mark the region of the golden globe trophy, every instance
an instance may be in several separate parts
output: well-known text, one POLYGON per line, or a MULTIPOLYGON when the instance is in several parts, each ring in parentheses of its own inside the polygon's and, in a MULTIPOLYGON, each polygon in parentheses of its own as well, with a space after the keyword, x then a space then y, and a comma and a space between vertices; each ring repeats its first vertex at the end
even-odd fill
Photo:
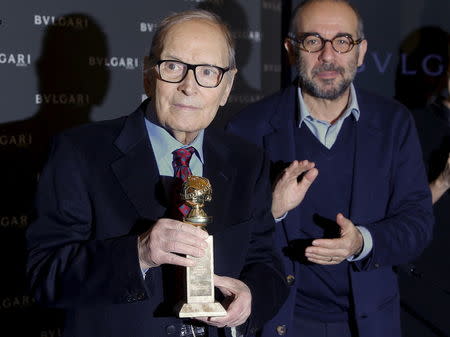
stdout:
MULTIPOLYGON (((208 247, 205 254, 202 258, 198 258, 188 255, 187 257, 196 261, 196 266, 186 268, 186 289, 187 293, 186 302, 182 304, 181 310, 179 312, 179 317, 183 318, 190 317, 201 317, 226 316, 226 311, 220 303, 215 301, 213 276, 214 274, 213 239, 210 234, 207 240, 208 247)), ((199 226, 206 231, 206 225, 212 221, 212 217, 208 216, 203 209, 205 202, 211 201, 212 189, 209 180, 203 177, 193 176, 189 176, 183 184, 181 196, 184 201, 192 208, 189 213, 182 221, 188 223, 194 226, 199 226)))

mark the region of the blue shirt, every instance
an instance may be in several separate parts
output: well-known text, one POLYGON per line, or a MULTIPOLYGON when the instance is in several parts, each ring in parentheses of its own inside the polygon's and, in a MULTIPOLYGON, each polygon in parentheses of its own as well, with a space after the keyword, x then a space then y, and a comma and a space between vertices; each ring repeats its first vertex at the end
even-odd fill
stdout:
POLYGON ((174 138, 167 130, 162 127, 157 125, 145 118, 145 123, 157 164, 160 175, 165 176, 174 176, 174 171, 172 166, 173 156, 172 152, 180 148, 185 148, 190 146, 194 147, 196 151, 191 158, 189 166, 193 175, 202 176, 203 172, 203 166, 204 162, 203 155, 203 146, 204 130, 201 130, 193 142, 187 145, 183 144, 174 138))
POLYGON ((359 119, 360 113, 355 90, 353 84, 350 85, 350 98, 346 109, 339 119, 332 124, 328 122, 316 119, 312 117, 303 99, 301 88, 298 86, 299 108, 299 128, 304 124, 309 128, 312 133, 323 145, 329 149, 332 147, 335 142, 343 123, 346 118, 352 114, 357 122, 359 119))

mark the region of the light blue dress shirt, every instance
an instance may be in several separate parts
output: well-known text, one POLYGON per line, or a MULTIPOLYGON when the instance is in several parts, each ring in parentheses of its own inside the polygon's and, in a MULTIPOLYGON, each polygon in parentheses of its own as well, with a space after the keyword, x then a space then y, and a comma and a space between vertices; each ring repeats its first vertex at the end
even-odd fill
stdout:
MULTIPOLYGON (((352 83, 350 86, 350 96, 348 104, 343 114, 333 124, 316 119, 312 117, 303 99, 301 88, 298 86, 299 110, 299 129, 304 124, 309 128, 311 132, 323 145, 329 149, 332 147, 336 140, 345 119, 351 115, 358 121, 360 116, 360 112, 355 89, 352 83)), ((361 252, 358 256, 352 256, 347 259, 349 261, 357 261, 363 259, 369 254, 373 247, 373 241, 370 233, 364 226, 356 226, 362 234, 363 240, 363 248, 361 252)), ((281 218, 275 220, 281 221, 286 215, 281 218)))
POLYGON ((191 158, 189 166, 193 175, 202 176, 203 172, 203 166, 204 162, 203 157, 203 146, 204 130, 201 130, 198 135, 192 143, 187 145, 183 144, 177 140, 164 128, 153 123, 146 118, 145 122, 148 134, 158 167, 160 175, 174 177, 174 170, 172 165, 173 157, 172 152, 180 148, 194 147, 196 151, 191 158))
POLYGON ((355 90, 353 84, 350 85, 350 98, 347 107, 342 115, 332 124, 328 122, 316 119, 312 117, 303 99, 301 88, 298 86, 299 108, 299 128, 304 124, 309 128, 312 133, 323 145, 329 149, 332 147, 335 142, 345 119, 352 114, 357 122, 359 119, 360 113, 355 90))

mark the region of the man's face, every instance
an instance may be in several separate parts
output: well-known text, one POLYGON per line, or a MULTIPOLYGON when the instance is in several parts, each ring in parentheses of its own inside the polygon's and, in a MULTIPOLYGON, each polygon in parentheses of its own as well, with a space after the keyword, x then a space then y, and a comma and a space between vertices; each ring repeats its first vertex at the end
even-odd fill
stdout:
MULTIPOLYGON (((158 122, 178 139, 177 134, 190 134, 190 138, 195 137, 200 130, 206 128, 213 120, 219 107, 225 104, 233 84, 234 71, 225 73, 219 86, 214 88, 207 88, 199 86, 195 79, 193 71, 189 70, 184 80, 179 83, 170 83, 162 81, 158 76, 156 70, 152 72, 153 78, 150 85, 150 94, 155 109, 158 122)), ((192 64, 205 64, 218 66, 224 68, 229 67, 226 41, 219 27, 205 20, 190 20, 171 27, 166 36, 160 58, 162 60, 174 60, 192 64)))
MULTIPOLYGON (((364 39, 361 44, 354 46, 350 52, 338 54, 332 47, 330 43, 327 42, 322 50, 315 53, 311 53, 298 49, 298 44, 290 45, 285 45, 292 59, 294 58, 298 69, 300 80, 300 85, 305 93, 318 98, 334 100, 342 96, 348 89, 356 74, 357 69, 363 62, 367 47, 367 43, 364 39)), ((350 7, 343 3, 323 1, 312 3, 305 8, 299 16, 297 32, 300 34, 307 33, 317 33, 325 39, 332 39, 339 34, 350 34, 355 41, 361 37, 357 35, 357 17, 350 7)))

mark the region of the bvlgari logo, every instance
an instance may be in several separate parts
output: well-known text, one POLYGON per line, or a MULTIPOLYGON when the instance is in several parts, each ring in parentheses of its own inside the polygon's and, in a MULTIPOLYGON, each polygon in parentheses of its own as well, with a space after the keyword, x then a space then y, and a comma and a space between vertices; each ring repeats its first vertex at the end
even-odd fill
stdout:
POLYGON ((35 302, 34 298, 27 296, 23 295, 25 296, 20 296, 8 297, 0 298, 0 310, 22 309, 31 307, 35 302))
POLYGON ((250 95, 240 94, 231 94, 229 97, 228 102, 231 103, 247 104, 255 102, 261 100, 264 96, 261 94, 254 94, 250 95))
POLYGON ((42 93, 35 95, 35 104, 49 104, 70 105, 90 105, 90 95, 83 93, 42 93))
POLYGON ((0 146, 9 146, 26 147, 32 144, 32 134, 30 133, 21 133, 23 134, 5 135, 6 134, 0 135, 0 146))
POLYGON ((59 16, 59 17, 43 15, 34 15, 34 24, 40 26, 50 26, 48 25, 63 27, 82 29, 87 29, 89 22, 87 17, 79 16, 80 17, 74 16, 59 16))
POLYGON ((28 225, 28 216, 24 215, 19 215, 17 216, 0 216, 0 228, 12 228, 23 229, 27 227, 28 225))
POLYGON ((260 31, 256 31, 247 30, 243 31, 233 31, 232 34, 235 39, 239 39, 250 40, 256 42, 260 42, 261 40, 261 33, 260 31))
POLYGON ((40 334, 40 337, 60 337, 62 336, 62 332, 60 328, 53 328, 55 329, 42 330, 40 334))
POLYGON ((14 65, 19 67, 23 67, 27 66, 31 64, 31 56, 30 54, 20 53, 10 53, 0 52, 0 65, 14 65))
POLYGON ((152 32, 156 29, 157 25, 156 23, 141 22, 140 25, 140 31, 143 32, 152 32))
POLYGON ((262 3, 262 8, 279 12, 281 12, 281 0, 263 0, 262 3))
POLYGON ((264 64, 263 67, 263 71, 266 72, 274 72, 278 73, 281 72, 281 64, 264 64))
POLYGON ((133 70, 139 67, 139 62, 138 58, 128 57, 115 57, 106 58, 102 57, 90 56, 88 61, 90 66, 105 67, 122 68, 130 70, 133 70))

